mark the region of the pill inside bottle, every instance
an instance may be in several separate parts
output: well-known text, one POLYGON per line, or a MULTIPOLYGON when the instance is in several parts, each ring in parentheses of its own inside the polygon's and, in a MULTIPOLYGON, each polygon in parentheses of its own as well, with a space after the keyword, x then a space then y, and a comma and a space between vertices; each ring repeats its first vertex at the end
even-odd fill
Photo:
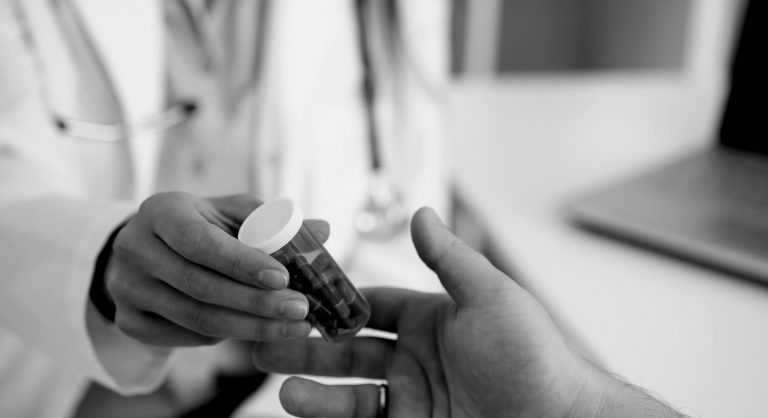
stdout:
POLYGON ((249 246, 269 254, 286 267, 289 273, 289 288, 304 293, 309 303, 309 311, 307 318, 312 325, 317 328, 327 341, 338 342, 351 338, 368 323, 371 312, 370 305, 354 286, 325 248, 314 235, 303 220, 303 211, 289 198, 277 198, 263 204, 248 216, 241 226, 238 236, 239 240, 249 246))

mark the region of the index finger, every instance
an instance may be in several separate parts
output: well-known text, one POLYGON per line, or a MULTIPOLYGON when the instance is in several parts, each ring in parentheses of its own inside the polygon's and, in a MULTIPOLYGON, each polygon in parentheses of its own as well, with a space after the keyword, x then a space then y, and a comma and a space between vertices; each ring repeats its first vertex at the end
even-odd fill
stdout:
MULTIPOLYGON (((254 364, 262 371, 286 374, 302 374, 343 377, 359 377, 375 379, 383 379, 387 362, 394 348, 394 341, 385 339, 366 337, 357 337, 342 343, 330 343, 318 338, 313 338, 299 341, 259 343, 254 346, 253 355, 254 364)), ((362 288, 361 292, 371 304, 372 315, 367 327, 389 332, 396 332, 401 315, 415 314, 412 310, 406 309, 406 304, 414 298, 425 295, 413 291, 395 288, 362 288)), ((421 300, 416 305, 425 306, 421 300)))
POLYGON ((401 315, 409 299, 419 293, 408 289, 395 288, 377 287, 375 288, 361 288, 359 292, 364 296, 371 306, 371 317, 366 327, 393 333, 397 333, 397 325, 401 315))
POLYGON ((153 218, 153 228, 161 239, 170 247, 189 261, 209 268, 246 284, 274 289, 284 289, 288 283, 288 274, 284 266, 269 255, 245 245, 222 229, 206 220, 195 207, 193 202, 187 201, 172 205, 172 209, 163 210, 158 218, 153 218))
POLYGON ((395 341, 368 337, 357 337, 342 343, 330 343, 318 338, 313 338, 284 342, 262 342, 254 344, 253 353, 253 362, 258 369, 267 372, 286 374, 301 374, 338 377, 359 377, 373 379, 384 379, 387 363, 394 349, 395 341))

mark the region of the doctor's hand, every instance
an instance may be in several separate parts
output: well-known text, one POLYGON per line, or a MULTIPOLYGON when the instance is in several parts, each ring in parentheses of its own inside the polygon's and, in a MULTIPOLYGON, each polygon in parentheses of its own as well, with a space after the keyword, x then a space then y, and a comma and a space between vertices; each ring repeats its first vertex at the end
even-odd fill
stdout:
MULTIPOLYGON (((387 380, 389 387, 389 417, 604 417, 637 416, 669 410, 649 396, 614 378, 587 362, 570 348, 536 299, 449 232, 431 210, 421 209, 411 222, 413 239, 421 259, 437 273, 449 295, 427 294, 392 288, 365 289, 364 293, 372 308, 372 318, 367 326, 398 334, 397 341, 362 336, 341 344, 331 344, 319 339, 258 343, 254 348, 254 362, 259 369, 272 372, 344 377, 350 376, 387 380)), ((288 413, 302 417, 371 418, 379 416, 379 389, 377 385, 355 385, 327 386, 293 376, 285 382, 280 393, 281 403, 288 413)))
MULTIPOLYGON (((239 242, 236 236, 242 221, 263 202, 250 195, 203 199, 182 193, 173 192, 154 195, 143 202, 137 214, 130 219, 116 236, 105 274, 105 293, 116 306, 115 324, 126 334, 149 345, 172 346, 190 346, 212 344, 223 338, 263 341, 269 341, 306 337, 310 330, 310 324, 303 320, 308 310, 308 302, 303 294, 286 288, 288 275, 284 266, 270 256, 239 242)), ((320 240, 325 241, 330 233, 325 221, 306 221, 320 240)))

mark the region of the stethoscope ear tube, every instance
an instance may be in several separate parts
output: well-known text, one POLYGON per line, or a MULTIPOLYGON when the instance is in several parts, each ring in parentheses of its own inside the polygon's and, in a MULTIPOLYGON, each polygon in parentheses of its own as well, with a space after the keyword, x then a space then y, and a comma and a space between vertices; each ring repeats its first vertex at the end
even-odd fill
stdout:
POLYGON ((146 136, 158 134, 191 118, 197 110, 197 104, 193 101, 187 101, 172 106, 161 112, 148 118, 130 123, 124 122, 113 124, 103 124, 62 117, 55 115, 53 119, 54 124, 63 135, 102 142, 116 142, 132 136, 146 136))
POLYGON ((355 8, 359 40, 359 48, 363 73, 362 91, 367 125, 367 135, 369 143, 370 162, 369 181, 370 196, 366 204, 358 213, 355 220, 355 225, 358 232, 363 238, 384 239, 389 238, 404 230, 407 224, 407 214, 398 193, 395 189, 388 171, 382 162, 381 153, 381 146, 375 111, 376 93, 376 82, 374 69, 371 56, 371 46, 368 34, 371 0, 355 0, 355 8))
MULTIPOLYGON (((198 109, 197 101, 191 100, 181 101, 150 117, 135 121, 123 121, 115 123, 101 123, 67 117, 54 109, 50 102, 50 87, 44 83, 41 87, 54 127, 64 136, 104 142, 117 142, 132 136, 143 136, 156 135, 191 118, 198 109)), ((58 1, 52 8, 67 45, 75 51, 78 58, 75 62, 79 65, 78 69, 86 75, 89 84, 96 92, 90 91, 91 105, 112 114, 111 120, 122 119, 121 107, 108 73, 91 41, 83 27, 77 12, 70 1, 58 1)), ((17 21, 33 54, 37 68, 44 72, 46 68, 44 62, 40 57, 26 11, 22 5, 12 1, 13 10, 17 21)), ((45 80, 44 74, 40 77, 45 80)))
POLYGON ((370 51, 371 49, 368 33, 369 24, 368 19, 370 15, 370 2, 367 0, 356 0, 355 7, 357 25, 359 42, 358 42, 362 68, 363 81, 362 85, 363 99, 365 111, 367 128, 367 134, 369 142, 370 162, 371 168, 375 170, 381 167, 380 145, 374 107, 376 98, 376 83, 373 65, 370 51))

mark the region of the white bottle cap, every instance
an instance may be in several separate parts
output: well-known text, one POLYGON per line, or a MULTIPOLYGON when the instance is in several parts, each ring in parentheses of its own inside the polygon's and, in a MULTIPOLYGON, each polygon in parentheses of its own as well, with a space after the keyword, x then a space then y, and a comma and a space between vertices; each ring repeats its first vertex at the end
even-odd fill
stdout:
POLYGON ((261 205, 248 216, 241 226, 238 235, 238 239, 245 244, 268 254, 272 254, 283 247, 298 233, 303 221, 303 211, 289 198, 284 197, 271 200, 261 205))

